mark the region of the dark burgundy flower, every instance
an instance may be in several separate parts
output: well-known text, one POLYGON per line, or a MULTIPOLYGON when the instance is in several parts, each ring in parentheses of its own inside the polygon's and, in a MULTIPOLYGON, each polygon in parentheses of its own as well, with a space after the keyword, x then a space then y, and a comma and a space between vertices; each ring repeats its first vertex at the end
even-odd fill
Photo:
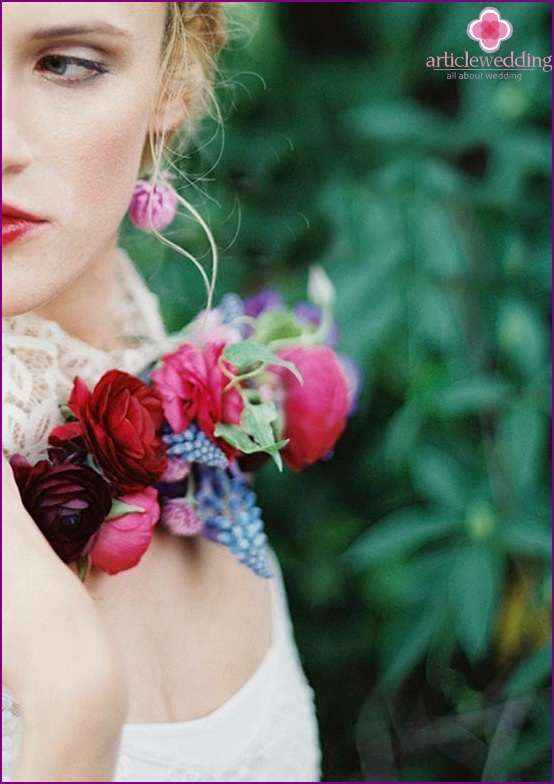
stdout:
POLYGON ((76 378, 68 406, 79 421, 58 426, 51 432, 50 444, 65 446, 67 442, 82 439, 106 478, 122 492, 135 492, 153 484, 164 472, 167 466, 166 448, 161 438, 163 423, 163 412, 161 402, 152 390, 138 378, 118 370, 112 370, 103 375, 91 392, 80 378, 76 378))
POLYGON ((53 464, 46 459, 32 465, 22 456, 16 455, 9 460, 25 507, 55 551, 64 562, 69 563, 77 560, 88 553, 92 538, 97 532, 111 508, 112 499, 107 482, 94 469, 71 462, 53 464))

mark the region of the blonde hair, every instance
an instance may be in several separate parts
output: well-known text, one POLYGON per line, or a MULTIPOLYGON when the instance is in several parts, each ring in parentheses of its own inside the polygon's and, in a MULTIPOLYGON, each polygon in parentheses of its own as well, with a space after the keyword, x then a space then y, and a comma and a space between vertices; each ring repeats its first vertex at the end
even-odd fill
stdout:
MULTIPOLYGON (((148 172, 153 183, 160 183, 165 169, 179 170, 178 165, 169 161, 173 156, 187 147, 195 136, 200 120, 208 114, 221 124, 221 115, 215 95, 216 76, 218 75, 217 56, 228 40, 226 7, 236 3, 210 2, 168 2, 162 53, 157 104, 153 111, 155 116, 163 116, 163 105, 181 101, 186 114, 184 124, 178 128, 167 127, 162 123, 161 129, 150 129, 141 160, 141 172, 148 172)), ((153 232, 161 242, 192 261, 202 276, 208 295, 207 307, 211 308, 218 268, 218 251, 212 232, 198 211, 177 192, 178 201, 194 218, 202 228, 209 242, 212 260, 210 275, 191 253, 157 231, 153 232)))

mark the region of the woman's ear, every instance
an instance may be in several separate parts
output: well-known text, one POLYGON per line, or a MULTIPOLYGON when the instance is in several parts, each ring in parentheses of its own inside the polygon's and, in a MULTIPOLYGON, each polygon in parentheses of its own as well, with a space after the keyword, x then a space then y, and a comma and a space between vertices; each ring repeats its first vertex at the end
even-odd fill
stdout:
POLYGON ((168 97, 164 100, 160 102, 156 109, 153 124, 153 130, 156 135, 164 135, 173 132, 182 126, 186 121, 188 114, 188 103, 184 94, 178 96, 168 97))
POLYGON ((204 75, 200 64, 196 63, 189 66, 182 74, 174 76, 171 87, 165 90, 156 107, 153 126, 156 133, 161 134, 177 131, 194 114, 194 110, 198 108, 199 99, 201 98, 204 75))

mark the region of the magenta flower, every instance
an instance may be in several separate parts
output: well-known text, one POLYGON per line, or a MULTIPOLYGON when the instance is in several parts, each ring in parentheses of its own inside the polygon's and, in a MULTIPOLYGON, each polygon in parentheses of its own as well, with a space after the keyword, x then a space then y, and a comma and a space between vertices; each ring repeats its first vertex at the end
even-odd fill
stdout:
POLYGON ((200 348, 184 342, 177 350, 162 357, 162 364, 150 373, 154 383, 153 392, 162 402, 165 418, 175 433, 184 433, 191 423, 195 421, 206 436, 222 450, 231 459, 237 456, 237 450, 222 439, 214 436, 215 426, 220 423, 239 425, 244 405, 242 397, 236 388, 228 389, 229 377, 222 369, 227 365, 230 372, 235 369, 223 360, 224 343, 214 344, 210 343, 200 348))
POLYGON ((494 52, 498 50, 501 42, 507 40, 512 36, 513 30, 512 25, 506 20, 501 18, 499 11, 493 7, 486 7, 481 12, 478 19, 472 20, 467 27, 467 33, 470 38, 478 42, 482 50, 488 53, 494 52))

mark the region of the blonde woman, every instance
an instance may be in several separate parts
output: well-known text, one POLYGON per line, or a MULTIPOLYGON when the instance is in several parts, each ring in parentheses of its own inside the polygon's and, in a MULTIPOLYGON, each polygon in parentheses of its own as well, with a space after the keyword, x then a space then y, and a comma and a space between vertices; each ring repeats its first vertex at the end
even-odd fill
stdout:
MULTIPOLYGON (((319 757, 312 694, 299 665, 280 577, 265 582, 237 562, 228 550, 201 538, 179 539, 157 528, 149 548, 137 566, 114 576, 93 568, 82 582, 54 553, 23 506, 9 463, 3 464, 3 781, 318 781, 319 757)), ((210 103, 215 57, 225 42, 225 3, 8 3, 2 9, 3 75, 3 449, 7 458, 17 453, 33 461, 45 455, 48 433, 59 421, 59 404, 67 401, 76 374, 92 385, 110 367, 139 374, 160 352, 165 336, 155 301, 118 245, 118 231, 141 172, 160 170, 159 151, 181 131, 186 132, 210 103)))

